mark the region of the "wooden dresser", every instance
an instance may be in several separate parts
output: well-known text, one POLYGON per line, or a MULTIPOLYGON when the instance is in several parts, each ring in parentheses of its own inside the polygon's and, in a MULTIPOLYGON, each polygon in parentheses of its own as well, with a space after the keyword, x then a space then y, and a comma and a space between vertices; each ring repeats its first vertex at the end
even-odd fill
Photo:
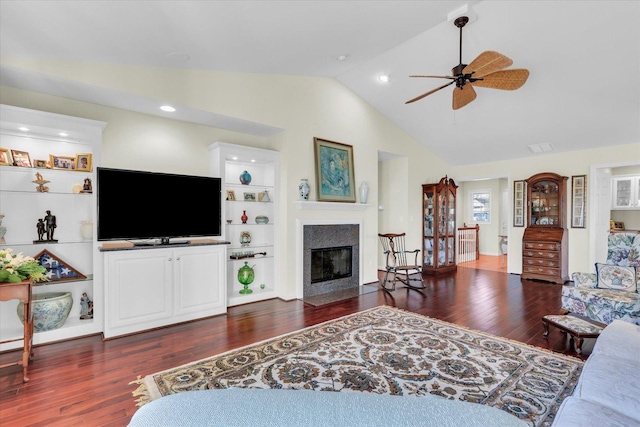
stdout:
POLYGON ((527 184, 527 227, 523 236, 522 263, 522 278, 546 281, 561 284, 569 280, 568 271, 568 231, 565 224, 566 220, 566 182, 568 178, 548 172, 535 175, 526 180, 527 184))

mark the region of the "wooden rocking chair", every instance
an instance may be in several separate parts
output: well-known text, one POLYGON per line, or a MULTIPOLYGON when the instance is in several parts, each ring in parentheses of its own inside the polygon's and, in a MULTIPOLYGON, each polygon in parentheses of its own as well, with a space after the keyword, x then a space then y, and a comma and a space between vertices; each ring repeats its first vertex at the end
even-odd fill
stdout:
POLYGON ((378 234, 385 256, 386 263, 384 280, 381 285, 384 290, 388 291, 395 290, 396 281, 399 281, 409 288, 416 289, 423 289, 426 287, 423 280, 422 273, 422 266, 418 261, 419 249, 411 251, 406 250, 405 245, 405 237, 406 233, 398 234, 378 234), (414 254, 413 263, 409 264, 408 258, 412 258, 408 254, 414 254), (393 278, 389 278, 390 273, 393 273, 393 278), (414 285, 410 282, 419 282, 414 285), (391 287, 386 286, 390 283, 391 287))

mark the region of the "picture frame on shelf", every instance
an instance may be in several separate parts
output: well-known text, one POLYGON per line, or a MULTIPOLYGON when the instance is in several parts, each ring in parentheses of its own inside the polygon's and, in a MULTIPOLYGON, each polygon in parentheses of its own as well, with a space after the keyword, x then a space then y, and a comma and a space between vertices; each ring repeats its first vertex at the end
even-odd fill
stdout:
POLYGON ((48 271, 46 275, 50 282, 62 281, 79 280, 86 279, 86 276, 49 251, 45 249, 33 257, 33 258, 48 271))
POLYGON ((233 190, 228 190, 230 189, 226 190, 226 200, 230 201, 234 201, 236 200, 235 191, 233 190))
POLYGON ((579 175, 577 176, 572 176, 572 196, 571 219, 571 228, 586 228, 586 175, 579 175))
POLYGON ((244 201, 256 201, 256 193, 252 192, 245 192, 243 193, 244 199, 244 201))
POLYGON ((11 157, 10 150, 6 148, 0 147, 0 165, 10 166, 12 165, 12 161, 11 157))
POLYGON ((76 171, 81 171, 90 172, 92 169, 92 153, 78 153, 75 157, 74 163, 74 167, 76 171))
POLYGON ((75 160, 76 160, 75 156, 62 156, 54 155, 50 154, 50 162, 52 169, 65 170, 74 170, 75 166, 75 160))
POLYGON ((317 198, 318 201, 345 202, 356 203, 354 171, 353 146, 346 144, 314 137, 314 145, 317 198))
POLYGON ((32 167, 32 165, 29 153, 25 151, 15 150, 11 149, 11 156, 13 160, 13 165, 20 167, 32 167))
POLYGON ((523 180, 514 181, 514 206, 513 227, 524 227, 525 223, 525 219, 526 213, 525 209, 526 187, 526 182, 523 180))
POLYGON ((49 160, 38 159, 34 159, 34 167, 37 168, 47 169, 51 169, 51 165, 49 160))

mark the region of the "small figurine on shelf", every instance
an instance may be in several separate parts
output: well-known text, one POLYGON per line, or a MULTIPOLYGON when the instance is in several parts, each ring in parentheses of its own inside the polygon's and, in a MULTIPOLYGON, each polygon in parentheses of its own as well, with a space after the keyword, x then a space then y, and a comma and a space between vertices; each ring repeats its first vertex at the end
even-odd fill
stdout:
POLYGON ((43 193, 49 191, 49 187, 44 185, 45 184, 51 182, 49 181, 44 179, 42 175, 40 173, 36 173, 36 179, 31 182, 38 184, 37 185, 36 190, 43 193))
POLYGON ((44 241, 44 236, 46 232, 46 226, 43 219, 41 218, 39 219, 38 220, 37 225, 38 241, 44 241))
POLYGON ((93 317, 93 303, 89 298, 86 292, 84 294, 83 292, 80 302, 81 307, 80 314, 80 318, 81 320, 88 319, 92 319, 93 317))
POLYGON ((248 217, 246 214, 246 210, 243 210, 243 215, 242 213, 241 220, 243 224, 246 224, 247 223, 248 217))
POLYGON ((92 193, 92 183, 91 179, 87 177, 87 178, 84 179, 83 190, 82 188, 81 193, 92 193))
POLYGON ((5 215, 2 213, 0 213, 0 243, 5 243, 4 237, 6 233, 7 229, 6 227, 2 226, 2 221, 5 215))

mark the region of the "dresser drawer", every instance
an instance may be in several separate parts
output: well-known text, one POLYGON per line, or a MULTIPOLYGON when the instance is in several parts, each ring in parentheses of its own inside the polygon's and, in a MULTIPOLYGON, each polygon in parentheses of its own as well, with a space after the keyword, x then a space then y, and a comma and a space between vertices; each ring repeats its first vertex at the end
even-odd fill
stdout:
POLYGON ((549 259, 537 258, 523 258, 523 266, 548 267, 555 268, 559 268, 559 260, 556 258, 549 259))
POLYGON ((526 241, 524 244, 524 249, 538 250, 559 251, 561 247, 559 243, 553 242, 539 242, 526 241))
POLYGON ((523 252, 523 257, 539 258, 548 260, 549 259, 558 260, 560 257, 560 253, 556 251, 535 250, 531 250, 525 249, 523 252))
POLYGON ((561 271, 557 268, 552 268, 540 266, 523 265, 523 270, 525 273, 541 275, 550 276, 559 276, 561 271))

